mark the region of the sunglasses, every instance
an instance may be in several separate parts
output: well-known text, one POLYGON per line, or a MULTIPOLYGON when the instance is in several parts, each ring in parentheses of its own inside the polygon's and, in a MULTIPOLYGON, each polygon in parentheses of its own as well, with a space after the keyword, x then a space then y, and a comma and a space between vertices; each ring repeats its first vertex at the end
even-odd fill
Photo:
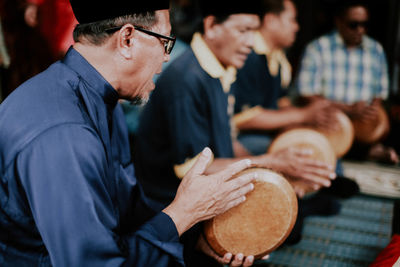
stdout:
POLYGON ((367 21, 350 21, 346 23, 347 27, 353 30, 357 29, 359 27, 366 28, 367 26, 367 21))
MULTIPOLYGON (((171 53, 176 41, 176 37, 174 36, 168 36, 162 35, 158 33, 151 31, 145 29, 138 26, 134 26, 135 29, 146 34, 159 38, 164 39, 160 41, 162 41, 164 45, 165 53, 169 55, 171 53)), ((104 30, 108 33, 110 33, 115 32, 121 29, 124 26, 118 26, 120 27, 115 27, 104 30)))

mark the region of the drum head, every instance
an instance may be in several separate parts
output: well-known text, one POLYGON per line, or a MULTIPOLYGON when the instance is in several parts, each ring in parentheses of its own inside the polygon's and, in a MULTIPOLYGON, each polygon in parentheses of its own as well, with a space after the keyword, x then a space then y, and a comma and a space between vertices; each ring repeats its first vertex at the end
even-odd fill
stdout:
POLYGON ((344 156, 348 152, 352 145, 354 140, 354 130, 353 125, 351 121, 346 114, 341 111, 337 110, 334 115, 334 122, 331 123, 336 124, 336 130, 329 130, 318 128, 316 128, 317 131, 325 135, 328 139, 334 151, 337 158, 344 156))
POLYGON ((266 169, 258 168, 251 168, 240 173, 239 175, 251 172, 258 172, 258 179, 254 182, 255 188, 248 194, 245 202, 210 220, 205 222, 204 229, 205 236, 207 241, 217 254, 221 256, 228 252, 235 254, 242 253, 246 256, 250 255, 254 255, 256 259, 263 257, 281 245, 288 236, 293 227, 297 217, 297 199, 294 191, 291 186, 284 177, 277 173, 266 169))
POLYGON ((378 111, 378 119, 373 121, 365 122, 354 120, 352 120, 355 132, 355 139, 360 142, 367 144, 375 143, 382 139, 389 131, 389 120, 385 110, 384 110, 382 106, 379 106, 378 111))
POLYGON ((306 128, 296 128, 284 132, 277 136, 272 142, 269 148, 268 153, 273 153, 290 147, 310 149, 314 152, 310 156, 311 158, 319 160, 334 166, 336 165, 336 156, 330 143, 326 137, 322 134, 315 130, 306 128))

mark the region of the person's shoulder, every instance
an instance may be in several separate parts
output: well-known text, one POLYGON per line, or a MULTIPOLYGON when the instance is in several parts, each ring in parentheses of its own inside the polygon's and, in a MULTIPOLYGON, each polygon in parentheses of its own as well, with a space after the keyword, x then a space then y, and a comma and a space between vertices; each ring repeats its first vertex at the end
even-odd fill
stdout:
POLYGON ((182 95, 196 87, 204 81, 207 77, 207 73, 202 69, 193 52, 191 49, 187 49, 186 51, 172 62, 161 74, 156 83, 156 88, 154 93, 158 94, 162 92, 177 96, 178 95, 182 95))
POLYGON ((47 130, 61 124, 84 124, 86 120, 82 114, 79 102, 79 98, 74 90, 74 83, 78 83, 68 69, 64 69, 59 63, 55 63, 46 70, 22 84, 7 97, 0 106, 0 125, 2 125, 2 130, 0 134, 0 147, 7 146, 5 142, 21 145, 28 142, 47 130))
POLYGON ((363 45, 366 49, 370 50, 374 50, 378 52, 379 53, 384 53, 384 51, 383 47, 381 43, 375 39, 367 35, 364 35, 363 38, 363 45))
POLYGON ((335 31, 332 31, 316 37, 309 42, 306 46, 306 51, 311 52, 318 52, 316 51, 322 52, 322 51, 330 48, 336 41, 337 36, 335 31))

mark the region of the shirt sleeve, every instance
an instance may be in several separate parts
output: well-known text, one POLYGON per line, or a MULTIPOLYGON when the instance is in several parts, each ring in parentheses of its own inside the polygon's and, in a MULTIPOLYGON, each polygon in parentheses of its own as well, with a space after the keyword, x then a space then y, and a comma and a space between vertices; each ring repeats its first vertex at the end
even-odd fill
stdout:
POLYGON ((28 145, 19 155, 17 161, 18 176, 27 199, 35 222, 54 266, 166 266, 183 265, 182 256, 183 252, 175 225, 168 215, 160 213, 145 223, 129 235, 123 235, 118 232, 120 222, 115 197, 110 194, 116 181, 110 181, 108 172, 106 156, 102 143, 96 134, 90 129, 80 125, 71 124, 55 127, 42 134, 28 145))
POLYGON ((320 72, 322 68, 320 65, 322 64, 320 55, 318 50, 316 46, 311 44, 307 46, 303 56, 301 62, 299 73, 297 81, 297 88, 298 94, 304 96, 308 96, 318 94, 320 94, 321 84, 321 76, 320 72))

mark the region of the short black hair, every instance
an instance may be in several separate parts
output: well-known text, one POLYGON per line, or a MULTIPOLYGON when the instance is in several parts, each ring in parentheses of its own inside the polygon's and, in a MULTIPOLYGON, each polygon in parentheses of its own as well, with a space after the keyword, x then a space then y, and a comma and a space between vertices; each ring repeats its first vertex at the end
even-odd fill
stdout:
MULTIPOLYGON (((279 14, 284 11, 284 1, 286 0, 263 0, 262 3, 263 13, 266 14, 268 13, 279 14)), ((290 1, 292 0, 288 0, 290 1)))
POLYGON ((82 41, 81 37, 90 43, 96 45, 101 45, 114 33, 106 32, 107 28, 108 29, 122 26, 129 23, 133 25, 142 27, 143 28, 149 28, 157 23, 157 18, 154 11, 145 12, 129 15, 119 17, 90 23, 78 24, 75 28, 73 34, 74 41, 77 42, 82 41))
POLYGON ((365 0, 341 0, 340 2, 339 0, 335 11, 335 17, 343 18, 348 10, 349 9, 357 6, 361 6, 365 8, 368 12, 369 9, 368 4, 365 0))

